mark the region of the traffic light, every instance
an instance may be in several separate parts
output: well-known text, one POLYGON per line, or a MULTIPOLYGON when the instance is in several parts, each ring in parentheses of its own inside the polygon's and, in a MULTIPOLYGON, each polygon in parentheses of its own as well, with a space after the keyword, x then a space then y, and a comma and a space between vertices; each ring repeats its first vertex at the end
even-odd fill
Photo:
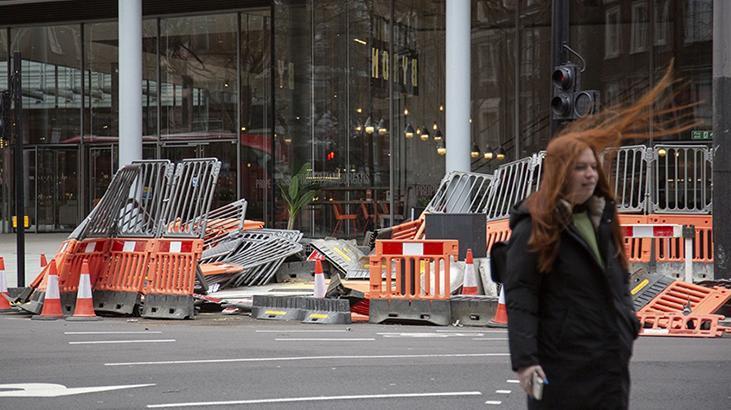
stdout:
POLYGON ((600 95, 597 90, 581 90, 580 71, 576 65, 567 63, 555 67, 551 77, 553 86, 553 92, 551 102, 552 119, 557 120, 573 120, 593 114, 597 112, 599 105, 599 99, 600 95))

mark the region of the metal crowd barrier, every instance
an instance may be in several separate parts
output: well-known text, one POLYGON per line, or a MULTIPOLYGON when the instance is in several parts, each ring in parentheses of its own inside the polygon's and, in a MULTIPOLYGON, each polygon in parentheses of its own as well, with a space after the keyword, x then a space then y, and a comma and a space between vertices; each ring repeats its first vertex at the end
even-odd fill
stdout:
POLYGON ((170 237, 204 238, 208 212, 211 204, 221 164, 216 158, 203 158, 201 159, 185 159, 176 167, 170 198, 166 211, 166 226, 161 236, 170 237))
POLYGON ((117 221, 129 195, 131 187, 135 180, 139 177, 142 170, 140 164, 132 164, 124 167, 116 172, 107 190, 97 205, 91 212, 83 224, 83 228, 77 234, 76 240, 80 240, 90 237, 111 237, 116 236, 117 221))
POLYGON ((132 162, 140 167, 140 174, 131 187, 128 198, 118 219, 116 231, 118 237, 157 237, 160 233, 165 207, 169 201, 174 165, 168 160, 147 160, 132 162))
POLYGON ((650 213, 710 213, 712 209, 712 171, 713 161, 711 148, 704 146, 676 145, 657 145, 653 147, 652 198, 650 213))
POLYGON ((208 213, 208 220, 204 237, 204 249, 209 249, 218 245, 228 235, 232 232, 243 230, 245 226, 245 219, 247 207, 247 202, 244 198, 240 200, 227 204, 208 213))
POLYGON ((644 145, 635 146, 625 146, 618 149, 609 150, 602 153, 603 159, 608 157, 612 159, 607 176, 612 180, 618 212, 641 213, 647 209, 648 201, 648 154, 650 153, 644 145))
POLYGON ((425 213, 480 213, 486 202, 491 191, 491 187, 493 176, 486 174, 472 173, 453 171, 448 174, 441 182, 439 187, 435 195, 425 209, 425 213))
POLYGON ((525 158, 502 165, 496 170, 494 178, 494 185, 486 205, 482 212, 487 214, 487 219, 492 220, 504 218, 509 215, 510 209, 513 205, 538 189, 540 182, 540 175, 542 168, 542 162, 545 154, 542 152, 525 158))

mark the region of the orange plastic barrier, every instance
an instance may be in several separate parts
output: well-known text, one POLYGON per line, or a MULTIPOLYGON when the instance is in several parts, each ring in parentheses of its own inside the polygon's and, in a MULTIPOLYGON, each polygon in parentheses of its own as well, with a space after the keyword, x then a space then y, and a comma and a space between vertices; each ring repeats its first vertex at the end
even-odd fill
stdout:
POLYGON ((203 240, 199 239, 156 239, 153 243, 148 278, 142 291, 146 294, 171 295, 192 295, 196 276, 196 266, 202 252, 203 240))
POLYGON ((458 259, 458 240, 377 240, 374 255, 370 256, 370 287, 369 298, 385 299, 430 300, 444 300, 449 299, 451 293, 450 284, 450 263, 458 259))
POLYGON ((413 221, 408 221, 392 227, 392 231, 391 238, 400 240, 415 239, 417 234, 424 222, 424 218, 420 218, 413 221))
POLYGON ((265 225, 265 223, 260 221, 250 220, 245 220, 244 222, 244 226, 243 230, 252 230, 263 229, 265 225))
MULTIPOLYGON (((654 214, 648 216, 648 223, 663 224, 670 224, 691 225, 695 225, 695 233, 693 255, 693 262, 704 263, 713 263, 713 242, 712 219, 712 215, 674 215, 654 214)), ((655 254, 658 262, 684 262, 684 251, 683 238, 664 238, 655 240, 655 254)))
POLYGON ((679 281, 675 281, 639 311, 639 313, 679 313, 690 304, 690 309, 693 314, 712 314, 722 307, 731 297, 731 289, 719 287, 711 288, 679 281))
MULTIPOLYGON (((53 259, 56 263, 57 269, 60 269, 74 248, 77 241, 72 239, 68 239, 61 243, 59 249, 53 259)), ((47 284, 47 277, 50 264, 43 267, 41 273, 31 282, 32 283, 28 286, 36 291, 45 292, 47 284)))
POLYGON ((710 338, 723 336, 727 329, 719 325, 719 320, 725 319, 723 315, 703 314, 693 314, 687 315, 677 314, 643 313, 645 314, 637 314, 641 324, 640 336, 666 336, 689 337, 701 337, 710 338))
POLYGON ((136 239, 113 239, 111 242, 110 257, 109 261, 98 276, 96 282, 94 291, 140 292, 143 288, 145 278, 147 273, 149 262, 149 258, 154 240, 136 239))
POLYGON ((509 219, 501 219, 487 222, 486 231, 486 240, 487 250, 488 254, 495 243, 509 240, 511 233, 509 226, 509 219))
MULTIPOLYGON (((651 251, 651 238, 624 238, 625 250, 629 262, 634 263, 647 263, 650 261, 651 251)), ((619 221, 620 225, 625 225, 646 224, 650 223, 647 216, 643 215, 621 214, 619 216, 619 221)))
POLYGON ((60 290, 62 294, 69 293, 75 295, 77 293, 80 274, 84 260, 88 261, 90 278, 92 289, 97 278, 104 267, 106 260, 109 256, 109 248, 111 241, 106 238, 95 238, 77 242, 71 246, 71 251, 60 266, 59 277, 60 290))

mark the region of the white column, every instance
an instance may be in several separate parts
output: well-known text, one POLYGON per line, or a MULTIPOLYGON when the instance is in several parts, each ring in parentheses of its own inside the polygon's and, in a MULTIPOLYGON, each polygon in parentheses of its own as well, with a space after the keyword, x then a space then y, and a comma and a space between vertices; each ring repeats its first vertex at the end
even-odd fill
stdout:
POLYGON ((471 4, 470 0, 446 0, 446 7, 446 130, 445 134, 447 151, 446 158, 446 172, 455 171, 470 171, 470 105, 470 44, 471 4))
POLYGON ((142 0, 118 0, 119 24, 119 98, 119 164, 120 168, 142 158, 142 0))

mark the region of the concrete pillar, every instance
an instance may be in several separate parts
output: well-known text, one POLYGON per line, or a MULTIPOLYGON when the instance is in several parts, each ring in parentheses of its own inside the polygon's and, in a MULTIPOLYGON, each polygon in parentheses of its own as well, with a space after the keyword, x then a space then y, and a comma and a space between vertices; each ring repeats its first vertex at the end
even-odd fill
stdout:
POLYGON ((467 0, 447 0, 446 5, 446 120, 445 134, 447 151, 446 156, 446 172, 455 171, 470 172, 470 153, 471 145, 470 122, 470 76, 471 60, 470 56, 471 48, 470 28, 471 22, 471 2, 467 0))
POLYGON ((119 105, 119 164, 120 168, 142 158, 142 0, 118 0, 119 24, 119 105))
POLYGON ((713 93, 713 145, 715 149, 713 168, 713 195, 714 273, 715 279, 731 278, 731 215, 726 208, 731 201, 731 184, 726 183, 731 179, 731 23, 731 2, 727 0, 715 0, 713 6, 713 81, 712 85, 713 93))

